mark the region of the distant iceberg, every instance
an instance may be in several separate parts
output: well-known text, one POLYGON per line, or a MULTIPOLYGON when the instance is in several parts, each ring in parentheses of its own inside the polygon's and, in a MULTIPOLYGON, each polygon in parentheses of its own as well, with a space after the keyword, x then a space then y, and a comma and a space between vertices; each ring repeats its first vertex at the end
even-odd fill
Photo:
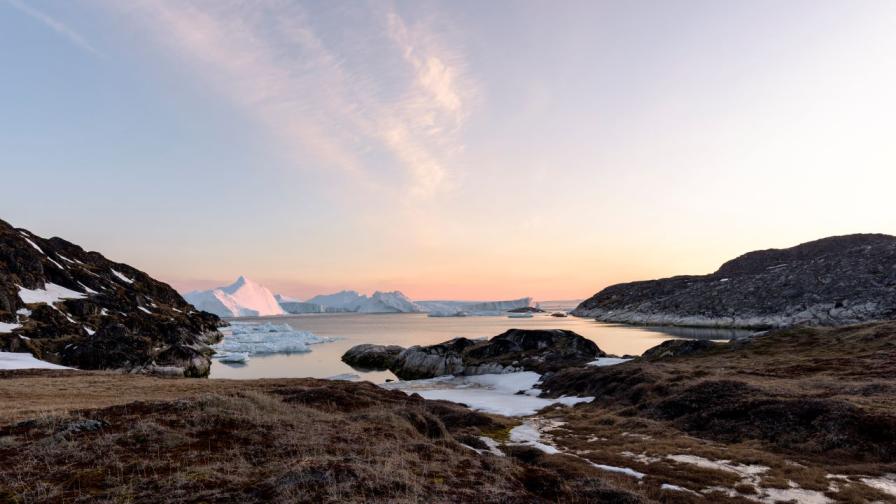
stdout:
POLYGON ((502 315, 506 312, 511 310, 533 306, 533 300, 529 297, 519 299, 500 301, 417 301, 416 304, 433 317, 464 316, 472 315, 479 316, 485 316, 502 315))
POLYGON ((426 311, 400 292, 396 291, 388 292, 377 291, 370 297, 351 290, 347 290, 332 294, 315 296, 303 303, 281 303, 284 309, 291 313, 345 312, 370 313, 416 313, 426 311), (292 311, 295 310, 308 310, 306 311, 292 311))
POLYGON ((228 286, 204 291, 194 291, 183 295, 186 300, 199 310, 206 311, 222 317, 235 317, 281 315, 286 313, 272 293, 265 287, 244 277, 240 276, 234 283, 228 286))
POLYGON ((234 354, 245 353, 250 355, 286 353, 303 353, 311 351, 309 345, 333 341, 332 339, 315 335, 310 332, 296 330, 288 324, 275 324, 269 323, 255 324, 234 323, 231 334, 225 336, 221 342, 213 346, 216 351, 228 354, 234 354))

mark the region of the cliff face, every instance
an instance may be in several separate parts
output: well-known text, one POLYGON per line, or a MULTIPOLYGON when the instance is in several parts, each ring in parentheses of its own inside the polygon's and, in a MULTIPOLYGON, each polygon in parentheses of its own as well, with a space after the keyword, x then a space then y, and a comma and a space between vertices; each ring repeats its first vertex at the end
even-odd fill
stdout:
POLYGON ((880 234, 858 234, 825 238, 786 249, 774 249, 750 252, 725 263, 714 274, 699 276, 681 276, 664 279, 619 284, 606 288, 580 304, 571 314, 603 321, 644 324, 719 327, 769 328, 803 324, 830 326, 896 318, 896 237, 880 234))
POLYGON ((96 252, 89 252, 60 238, 43 239, 0 220, 0 351, 29 352, 43 360, 84 369, 106 369, 155 370, 190 376, 206 376, 209 369, 211 351, 206 345, 220 339, 218 316, 197 311, 171 287, 126 264, 112 262, 96 252))

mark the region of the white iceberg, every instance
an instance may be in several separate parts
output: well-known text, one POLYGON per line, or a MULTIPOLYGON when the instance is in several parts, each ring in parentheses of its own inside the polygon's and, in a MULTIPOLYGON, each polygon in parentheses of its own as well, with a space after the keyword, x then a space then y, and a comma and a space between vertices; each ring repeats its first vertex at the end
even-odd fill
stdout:
POLYGON ((195 307, 200 310, 209 312, 222 317, 234 317, 284 315, 285 312, 269 289, 244 277, 240 276, 232 285, 204 291, 195 291, 185 294, 184 298, 195 307))
POLYGON ((213 356, 220 362, 225 363, 246 363, 249 359, 249 352, 234 352, 230 353, 219 353, 213 356))
POLYGON ((498 301, 418 301, 415 303, 425 311, 432 317, 467 316, 469 315, 482 316, 493 316, 502 315, 510 310, 533 306, 533 300, 529 297, 519 298, 521 299, 498 301))
POLYGON ((229 354, 238 353, 245 353, 249 355, 287 353, 303 353, 311 351, 309 345, 333 341, 332 339, 315 335, 311 332, 295 330, 288 324, 280 324, 264 323, 262 324, 233 324, 229 335, 225 335, 224 339, 213 347, 216 351, 229 354))

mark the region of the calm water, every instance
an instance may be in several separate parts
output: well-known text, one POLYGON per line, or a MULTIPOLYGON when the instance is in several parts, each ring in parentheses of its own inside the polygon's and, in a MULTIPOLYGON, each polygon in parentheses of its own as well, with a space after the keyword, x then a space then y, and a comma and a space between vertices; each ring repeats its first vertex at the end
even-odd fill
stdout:
POLYGON ((279 317, 245 318, 239 320, 290 324, 294 328, 337 339, 333 342, 312 345, 309 353, 282 355, 254 356, 245 365, 225 364, 214 361, 211 370, 211 378, 249 379, 254 378, 308 377, 326 378, 342 374, 356 374, 377 384, 394 377, 390 372, 358 372, 340 360, 343 353, 351 347, 360 343, 391 344, 403 346, 435 344, 460 336, 469 338, 492 337, 512 328, 533 329, 568 329, 594 341, 604 352, 620 355, 626 354, 639 355, 645 350, 669 339, 681 338, 728 339, 740 333, 730 331, 637 327, 602 323, 592 320, 573 317, 561 318, 539 315, 529 319, 512 319, 505 317, 429 317, 424 314, 311 314, 306 315, 279 317))

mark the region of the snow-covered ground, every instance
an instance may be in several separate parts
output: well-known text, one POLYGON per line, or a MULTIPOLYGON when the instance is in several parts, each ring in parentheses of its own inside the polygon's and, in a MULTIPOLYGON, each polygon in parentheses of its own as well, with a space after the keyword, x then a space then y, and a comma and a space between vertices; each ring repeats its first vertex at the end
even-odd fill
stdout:
POLYGON ((229 331, 224 331, 224 339, 213 347, 216 351, 227 354, 244 353, 251 355, 256 354, 295 353, 311 352, 309 345, 328 342, 332 339, 315 335, 311 332, 295 330, 288 324, 258 323, 233 323, 229 331))
POLYGON ((86 297, 85 293, 78 292, 53 283, 46 282, 44 289, 27 289, 23 287, 18 287, 18 294, 23 303, 27 304, 36 303, 46 303, 51 305, 64 299, 78 299, 86 297))
POLYGON ((385 388, 401 390, 409 394, 416 393, 427 399, 444 400, 465 404, 475 410, 507 416, 531 416, 541 409, 552 404, 572 405, 593 400, 593 397, 565 397, 553 399, 535 397, 541 392, 535 386, 542 376, 533 372, 516 373, 467 376, 446 376, 423 380, 402 381, 383 384, 385 388))
POLYGON ((0 352, 0 370, 33 369, 73 369, 67 367, 54 364, 37 359, 32 355, 28 353, 0 352))

